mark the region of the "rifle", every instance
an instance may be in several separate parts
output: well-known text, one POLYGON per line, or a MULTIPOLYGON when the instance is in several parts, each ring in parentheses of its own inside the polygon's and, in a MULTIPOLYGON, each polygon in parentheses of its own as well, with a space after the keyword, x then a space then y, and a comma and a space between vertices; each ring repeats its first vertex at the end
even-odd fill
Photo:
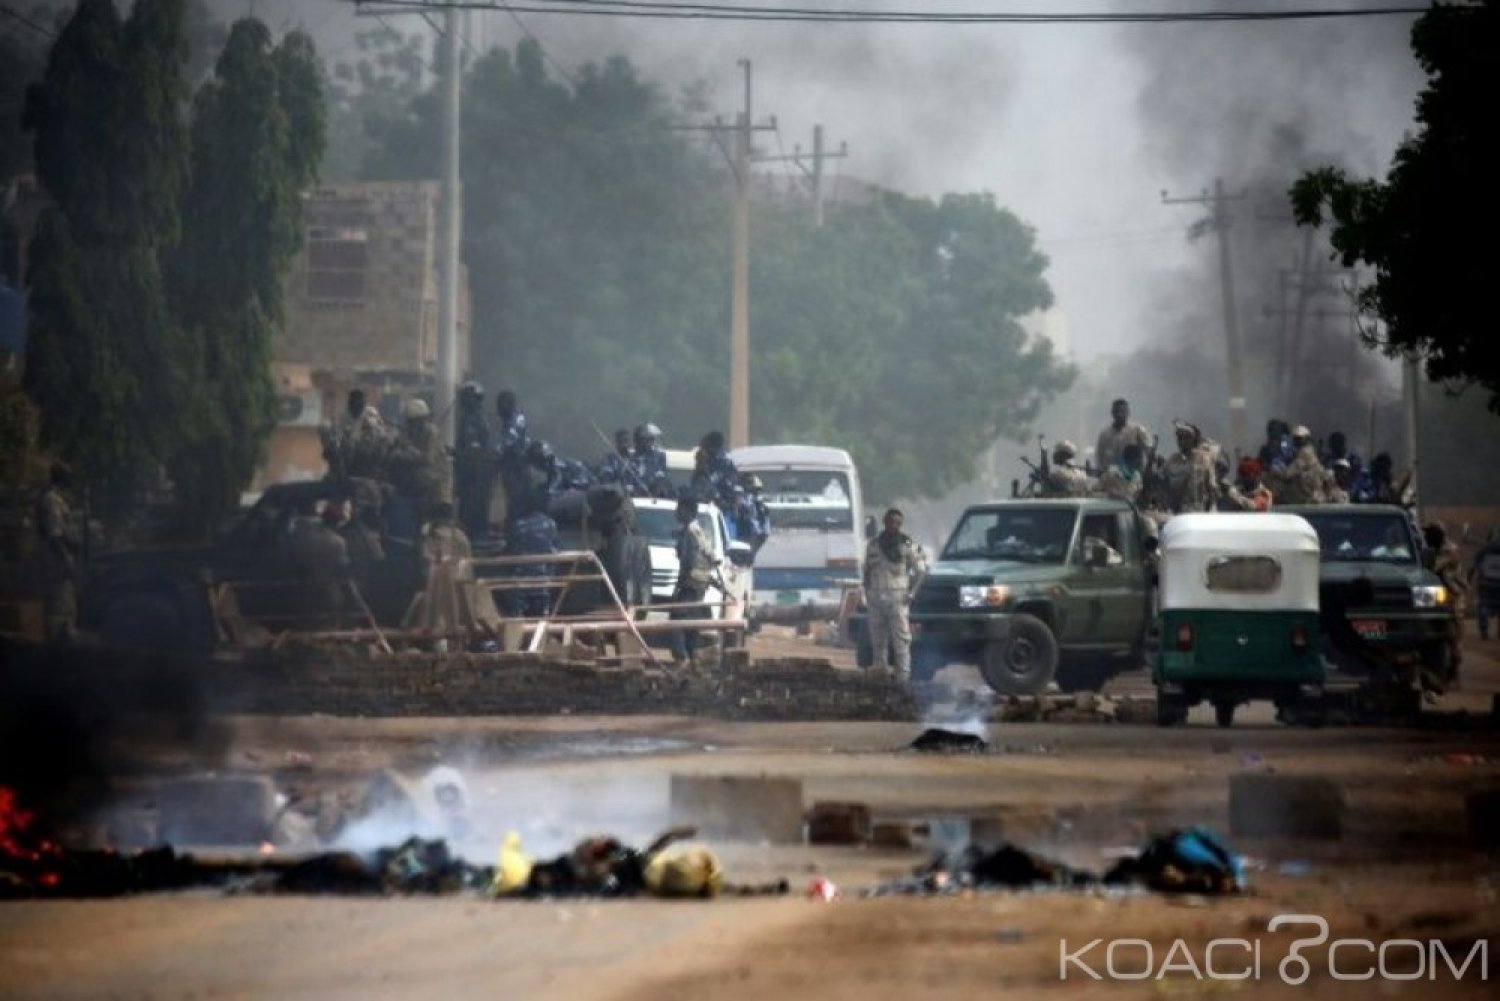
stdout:
MULTIPOLYGON (((628 461, 623 464, 623 471, 634 481, 634 485, 640 489, 644 497, 651 497, 655 495, 642 480, 632 463, 628 461)), ((590 426, 600 438, 608 447, 611 454, 615 454, 615 444, 597 425, 594 421, 590 420, 590 426)))

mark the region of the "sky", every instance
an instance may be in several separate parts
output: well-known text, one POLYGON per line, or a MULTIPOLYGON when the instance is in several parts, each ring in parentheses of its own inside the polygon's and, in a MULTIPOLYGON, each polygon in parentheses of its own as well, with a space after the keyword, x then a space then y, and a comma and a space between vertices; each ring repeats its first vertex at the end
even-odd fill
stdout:
MULTIPOLYGON (((1195 337, 1218 294, 1212 241, 1188 242, 1185 229, 1202 214, 1190 206, 1164 206, 1161 194, 1198 195, 1221 175, 1231 192, 1254 184, 1275 195, 1300 167, 1329 162, 1365 175, 1382 173, 1412 120, 1414 99, 1423 79, 1407 45, 1412 16, 1289 22, 1188 25, 898 25, 760 24, 583 17, 494 11, 471 15, 471 46, 513 45, 527 29, 565 69, 621 52, 666 88, 706 82, 716 111, 731 121, 742 99, 741 58, 753 62, 755 118, 777 120, 778 132, 759 134, 759 150, 774 155, 812 147, 813 126, 822 124, 830 148, 847 141, 850 155, 829 169, 915 195, 986 190, 1036 229, 1074 355, 1084 362, 1168 336, 1195 337)), ((1153 0, 796 0, 804 7, 1008 11, 1189 10, 1274 7, 1317 8, 1389 6, 1395 0, 1153 0)), ((225 17, 251 9, 275 25, 304 24, 332 58, 352 51, 353 30, 361 26, 344 0, 217 0, 225 17)), ((1298 244, 1293 230, 1267 237, 1267 253, 1298 244)), ((1255 214, 1284 212, 1274 198, 1256 203, 1255 214)), ((396 18, 402 27, 426 30, 419 18, 396 18)))

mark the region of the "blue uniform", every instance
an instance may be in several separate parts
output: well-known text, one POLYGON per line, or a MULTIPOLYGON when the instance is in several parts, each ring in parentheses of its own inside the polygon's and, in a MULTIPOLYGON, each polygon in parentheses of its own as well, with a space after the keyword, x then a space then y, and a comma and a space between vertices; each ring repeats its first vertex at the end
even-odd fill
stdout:
MULTIPOLYGON (((513 555, 540 555, 557 552, 559 548, 559 537, 556 523, 545 511, 535 510, 511 522, 507 537, 507 553, 513 555)), ((533 590, 505 591, 504 603, 509 614, 535 616, 546 615, 550 604, 550 595, 547 589, 540 588, 533 590)), ((511 576, 540 577, 550 576, 552 568, 545 564, 532 564, 513 569, 511 576)))
POLYGON ((638 451, 631 458, 631 466, 634 475, 627 485, 632 496, 650 496, 663 497, 670 496, 672 492, 671 483, 667 470, 667 457, 665 451, 658 446, 638 451))

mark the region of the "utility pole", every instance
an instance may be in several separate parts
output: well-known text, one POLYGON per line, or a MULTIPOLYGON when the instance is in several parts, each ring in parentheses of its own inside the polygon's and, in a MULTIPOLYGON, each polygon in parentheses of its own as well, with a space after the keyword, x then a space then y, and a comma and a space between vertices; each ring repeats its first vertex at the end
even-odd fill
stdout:
POLYGON ((432 5, 396 7, 372 6, 368 11, 356 5, 356 16, 384 17, 411 14, 423 17, 440 34, 442 45, 438 60, 442 86, 441 197, 439 240, 438 328, 437 333, 434 422, 444 441, 452 441, 455 421, 453 412, 458 378, 457 328, 461 233, 461 211, 460 150, 462 65, 460 59, 461 30, 460 11, 464 4, 455 0, 443 3, 443 22, 440 30, 426 12, 432 5))
POLYGON ((1245 191, 1233 196, 1226 196, 1221 179, 1216 179, 1212 197, 1206 191, 1197 197, 1171 198, 1164 190, 1161 195, 1163 204, 1197 204, 1210 206, 1209 222, 1218 239, 1228 382, 1228 429, 1231 453, 1248 447, 1243 367, 1238 333, 1230 249, 1228 234, 1232 221, 1228 206, 1229 202, 1243 200, 1248 196, 1245 191))
POLYGON ((749 444, 749 206, 752 163, 759 162, 753 155, 752 138, 755 131, 770 131, 776 128, 775 118, 765 125, 753 125, 751 62, 746 59, 737 61, 744 73, 744 105, 732 127, 717 119, 709 125, 677 127, 681 130, 709 132, 729 163, 734 182, 732 204, 733 246, 731 320, 729 448, 738 448, 749 444), (727 132, 733 132, 734 142, 732 150, 725 150, 722 135, 727 132))
POLYGON ((1420 432, 1420 412, 1422 376, 1419 360, 1415 353, 1408 353, 1403 357, 1402 386, 1405 415, 1405 440, 1409 471, 1409 489, 1413 498, 1413 513, 1421 524, 1421 500, 1419 476, 1420 432))
POLYGON ((795 164, 808 178, 813 201, 815 226, 820 229, 824 223, 824 212, 825 192, 823 182, 823 163, 828 160, 845 158, 849 155, 846 141, 841 143, 838 152, 825 152, 822 126, 817 124, 814 128, 813 151, 810 158, 804 155, 800 145, 796 145, 791 156, 757 157, 755 163, 788 162, 795 164))

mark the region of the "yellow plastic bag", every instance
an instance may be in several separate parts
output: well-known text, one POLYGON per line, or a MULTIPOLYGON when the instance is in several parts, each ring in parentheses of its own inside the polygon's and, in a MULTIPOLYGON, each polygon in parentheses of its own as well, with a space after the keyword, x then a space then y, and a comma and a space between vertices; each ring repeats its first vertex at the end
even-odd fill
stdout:
POLYGON ((666 848, 651 858, 644 872, 644 880, 648 891, 654 896, 668 898, 709 898, 717 896, 722 886, 723 873, 719 861, 709 849, 700 845, 678 844, 666 848))
POLYGON ((509 831, 503 840, 500 849, 494 878, 490 889, 496 895, 504 895, 520 891, 526 886, 535 861, 522 851, 519 833, 509 831))

